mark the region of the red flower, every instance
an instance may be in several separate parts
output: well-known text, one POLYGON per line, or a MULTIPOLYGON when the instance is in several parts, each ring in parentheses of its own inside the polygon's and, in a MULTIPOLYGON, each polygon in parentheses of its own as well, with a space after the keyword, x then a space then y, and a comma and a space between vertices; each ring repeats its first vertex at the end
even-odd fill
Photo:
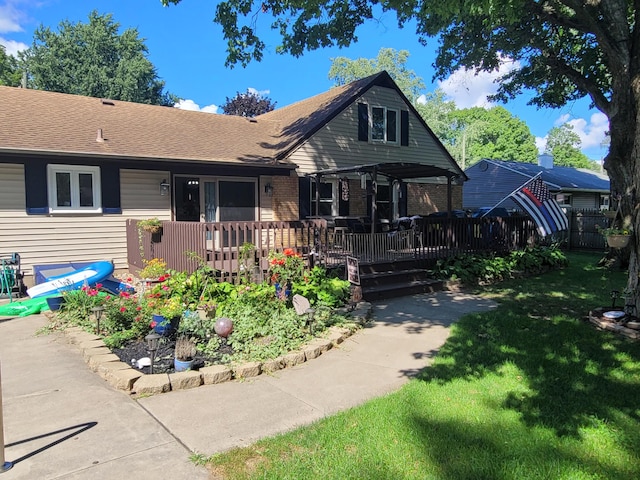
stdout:
POLYGON ((155 328, 157 326, 157 322, 153 321, 150 323, 150 327, 153 328, 155 328))
POLYGON ((120 312, 122 313, 126 312, 126 306, 125 308, 124 306, 120 308, 120 312))

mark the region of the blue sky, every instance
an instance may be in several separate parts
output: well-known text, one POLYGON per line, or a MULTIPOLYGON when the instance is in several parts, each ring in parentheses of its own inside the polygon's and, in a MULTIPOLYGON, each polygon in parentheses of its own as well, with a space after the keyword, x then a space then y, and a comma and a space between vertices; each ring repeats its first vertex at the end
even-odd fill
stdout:
MULTIPOLYGON (((436 40, 431 40, 426 47, 419 44, 413 28, 398 29, 394 13, 383 13, 376 21, 366 24, 357 31, 359 41, 346 49, 330 48, 307 53, 301 58, 274 54, 278 39, 269 32, 270 17, 258 18, 258 33, 266 36, 268 46, 262 62, 231 69, 225 67, 225 46, 220 27, 213 23, 216 1, 184 0, 178 6, 162 7, 159 0, 0 0, 0 42, 11 54, 32 44, 34 30, 41 24, 56 30, 62 20, 86 22, 90 11, 94 9, 101 13, 111 13, 122 28, 135 27, 149 49, 149 57, 169 91, 184 99, 182 107, 213 112, 230 97, 249 88, 267 96, 280 107, 328 90, 332 85, 327 76, 333 58, 340 56, 351 58, 375 58, 381 48, 405 49, 410 52, 408 67, 425 80, 428 92, 440 87, 459 108, 489 105, 485 96, 496 91, 490 75, 474 76, 473 72, 458 71, 442 82, 432 80, 436 40)), ((503 106, 527 123, 540 148, 544 145, 544 138, 554 125, 569 122, 581 137, 583 152, 593 160, 601 160, 607 151, 600 145, 609 126, 605 116, 589 106, 587 98, 558 109, 539 109, 526 105, 528 98, 524 96, 503 106)))

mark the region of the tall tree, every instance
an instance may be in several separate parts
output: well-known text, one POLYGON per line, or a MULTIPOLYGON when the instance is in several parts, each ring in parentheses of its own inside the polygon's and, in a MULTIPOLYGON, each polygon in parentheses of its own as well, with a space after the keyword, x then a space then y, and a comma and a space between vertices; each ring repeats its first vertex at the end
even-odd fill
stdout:
POLYGON ((221 107, 224 114, 231 115, 235 115, 247 117, 254 117, 266 113, 275 109, 276 103, 267 97, 265 97, 248 89, 245 93, 237 92, 236 96, 232 98, 226 97, 226 102, 221 107))
POLYGON ((164 91, 164 82, 159 79, 155 68, 147 57, 148 51, 144 41, 140 38, 136 29, 129 28, 118 34, 120 25, 114 22, 110 14, 101 15, 94 11, 89 16, 89 23, 72 23, 67 20, 60 22, 57 33, 42 25, 36 29, 32 46, 21 54, 21 58, 29 74, 29 87, 38 89, 141 103, 161 105, 173 105, 177 99, 172 95, 164 91))
POLYGON ((581 140, 578 134, 573 131, 573 126, 567 123, 565 123, 557 127, 553 127, 549 132, 547 136, 547 143, 545 149, 545 153, 552 155, 554 160, 555 165, 579 168, 592 168, 591 163, 587 156, 580 151, 581 140))
POLYGON ((441 89, 437 89, 433 92, 427 93, 419 97, 414 106, 424 120, 438 138, 453 155, 453 148, 456 142, 456 135, 455 120, 453 116, 456 109, 455 101, 447 100, 445 94, 441 89))
POLYGON ((7 54, 4 46, 0 44, 0 85, 11 86, 19 86, 21 79, 21 72, 18 66, 17 59, 11 55, 7 54))
MULTIPOLYGON (((530 103, 539 106, 559 107, 587 95, 594 106, 608 116, 610 131, 610 149, 603 163, 610 177, 613 196, 619 199, 624 225, 636 231, 630 244, 627 290, 633 294, 632 301, 640 312, 640 202, 636 201, 640 193, 640 31, 640 4, 626 0, 605 0, 582 2, 574 0, 502 0, 467 2, 444 2, 440 0, 425 0, 420 2, 382 2, 381 9, 396 11, 400 27, 410 20, 415 20, 417 37, 425 44, 430 37, 438 37, 438 52, 435 64, 437 77, 443 78, 460 68, 493 71, 504 61, 511 61, 513 69, 501 77, 496 97, 503 100, 515 97, 525 89, 534 93, 530 103)), ((373 18, 373 9, 381 4, 375 0, 358 0, 301 2, 297 0, 226 0, 217 4, 214 21, 221 25, 227 44, 227 63, 232 64, 260 60, 266 44, 255 34, 261 16, 275 17, 270 26, 279 32, 283 41, 276 51, 298 56, 309 50, 335 45, 343 47, 358 39, 355 33, 358 26, 373 18)), ((161 0, 165 4, 178 3, 182 0, 161 0)))
POLYGON ((376 58, 372 59, 359 58, 354 60, 344 57, 334 57, 327 77, 338 85, 343 85, 364 77, 386 70, 411 102, 415 101, 425 87, 423 80, 412 70, 408 69, 406 65, 410 53, 406 50, 397 51, 391 48, 381 48, 376 58))
POLYGON ((498 106, 488 109, 476 107, 456 111, 453 115, 457 120, 457 146, 456 153, 462 157, 461 162, 466 168, 484 158, 533 163, 537 161, 538 151, 535 143, 535 139, 526 123, 509 112, 503 107, 498 106))

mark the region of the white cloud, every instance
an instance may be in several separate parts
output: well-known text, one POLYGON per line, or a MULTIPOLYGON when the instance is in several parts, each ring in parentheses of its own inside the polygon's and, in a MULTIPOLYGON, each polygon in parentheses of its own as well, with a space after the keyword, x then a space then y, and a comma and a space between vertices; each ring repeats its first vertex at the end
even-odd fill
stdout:
POLYGON ((4 38, 0 37, 0 44, 4 46, 6 53, 15 57, 16 57, 18 52, 25 50, 30 47, 22 42, 17 42, 12 40, 8 40, 4 38))
POLYGON ((438 86, 456 105, 459 109, 475 107, 480 107, 489 108, 493 105, 487 99, 488 96, 496 93, 498 86, 495 82, 496 79, 504 75, 515 68, 519 68, 519 63, 504 57, 498 70, 490 72, 478 72, 466 69, 459 69, 443 81, 438 81, 438 86))
POLYGON ((208 113, 217 113, 218 108, 219 107, 213 104, 202 107, 202 108, 192 100, 188 99, 184 100, 181 100, 173 106, 176 108, 193 111, 198 111, 208 113))
POLYGON ((600 112, 597 112, 590 116, 589 122, 582 118, 573 119, 568 121, 569 124, 573 126, 573 131, 578 134, 582 142, 581 149, 600 148, 605 137, 605 133, 609 130, 609 124, 606 115, 600 112))
MULTIPOLYGON (((563 114, 554 121, 554 126, 558 127, 566 123, 570 124, 573 128, 573 132, 579 135, 581 142, 581 150, 586 154, 585 150, 601 148, 606 133, 609 129, 609 124, 606 115, 600 112, 593 113, 588 121, 582 118, 570 119, 570 114, 563 114)), ((548 137, 536 137, 535 142, 540 153, 543 153, 548 137)))
POLYGON ((250 87, 246 89, 248 90, 247 91, 252 94, 261 97, 265 97, 269 95, 270 91, 271 90, 264 90, 260 91, 254 88, 250 87))
POLYGON ((0 5, 0 33, 19 32, 23 31, 23 29, 20 25, 20 21, 23 16, 20 10, 16 8, 11 0, 9 0, 4 5, 0 5))

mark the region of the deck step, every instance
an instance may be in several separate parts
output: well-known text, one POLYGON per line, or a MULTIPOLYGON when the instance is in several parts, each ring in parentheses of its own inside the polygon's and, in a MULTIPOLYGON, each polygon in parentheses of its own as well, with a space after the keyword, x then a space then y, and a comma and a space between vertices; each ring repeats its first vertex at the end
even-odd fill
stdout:
POLYGON ((440 280, 428 279, 426 280, 420 280, 392 283, 375 286, 362 286, 362 292, 363 298, 367 301, 374 301, 384 299, 394 298, 421 293, 430 293, 442 290, 445 283, 440 280))

